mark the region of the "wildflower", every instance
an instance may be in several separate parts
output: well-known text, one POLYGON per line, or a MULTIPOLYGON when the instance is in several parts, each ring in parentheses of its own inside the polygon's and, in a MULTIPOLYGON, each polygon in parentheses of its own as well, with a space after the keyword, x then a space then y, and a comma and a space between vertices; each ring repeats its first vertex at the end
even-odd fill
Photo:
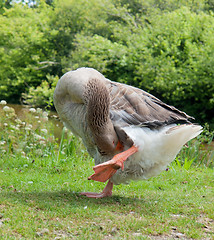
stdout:
POLYGON ((70 137, 74 136, 72 132, 70 131, 68 131, 68 136, 70 137))
POLYGON ((36 152, 36 154, 42 156, 43 155, 43 151, 41 149, 37 149, 36 152))
POLYGON ((17 126, 11 125, 11 128, 15 130, 19 130, 19 128, 17 126))
POLYGON ((31 123, 30 125, 29 123, 25 128, 26 131, 31 131, 32 127, 31 123))
POLYGON ((41 129, 41 132, 45 134, 49 133, 48 132, 47 129, 41 129))
POLYGON ((24 158, 25 156, 26 155, 24 151, 21 151, 21 154, 24 158))
POLYGON ((7 103, 5 100, 1 100, 0 104, 2 105, 6 105, 7 103))
POLYGON ((45 112, 43 112, 43 117, 48 117, 48 112, 43 111, 45 112))
POLYGON ((8 112, 10 112, 10 107, 6 106, 4 108, 3 106, 3 111, 8 112))
POLYGON ((40 145, 46 146, 46 143, 44 139, 41 139, 40 141, 40 145))
POLYGON ((41 113, 42 111, 42 109, 41 108, 37 108, 36 111, 37 113, 41 113))
POLYGON ((9 125, 6 123, 2 124, 6 127, 9 125))
POLYGON ((0 141, 0 145, 4 145, 6 142, 7 141, 0 141))
POLYGON ((45 122, 47 122, 48 121, 48 117, 44 117, 43 120, 45 122))
POLYGON ((35 108, 31 108, 30 107, 29 112, 34 113, 36 112, 36 109, 35 108))
POLYGON ((41 136, 37 134, 34 134, 34 138, 37 140, 44 140, 42 141, 46 140, 41 136))
POLYGON ((11 115, 10 116, 10 117, 13 116, 15 116, 15 111, 12 107, 4 106, 3 109, 4 112, 11 115))
POLYGON ((18 118, 16 118, 15 121, 17 124, 22 124, 22 121, 18 118))

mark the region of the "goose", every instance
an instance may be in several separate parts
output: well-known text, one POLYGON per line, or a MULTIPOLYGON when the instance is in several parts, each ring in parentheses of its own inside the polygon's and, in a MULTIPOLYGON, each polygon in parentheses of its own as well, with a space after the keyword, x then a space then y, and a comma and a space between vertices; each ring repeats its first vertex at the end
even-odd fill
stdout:
POLYGON ((59 80, 55 89, 53 98, 55 107, 60 118, 66 127, 72 131, 74 135, 79 136, 82 140, 88 152, 95 159, 94 174, 88 177, 89 180, 104 182, 108 181, 107 185, 101 193, 84 192, 79 193, 90 198, 100 198, 112 196, 113 185, 123 184, 127 184, 131 181, 144 180, 155 176, 167 168, 167 165, 173 161, 180 150, 188 141, 199 135, 202 131, 202 126, 191 123, 194 118, 179 110, 172 106, 166 104, 157 98, 143 90, 124 84, 111 81, 95 69, 91 68, 82 67, 64 74, 59 80))

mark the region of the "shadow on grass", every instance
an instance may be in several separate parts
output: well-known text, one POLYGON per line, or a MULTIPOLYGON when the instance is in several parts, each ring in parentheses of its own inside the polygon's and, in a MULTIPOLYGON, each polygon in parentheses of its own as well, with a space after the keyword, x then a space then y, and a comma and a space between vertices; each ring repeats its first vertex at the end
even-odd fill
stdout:
POLYGON ((84 196, 80 196, 78 192, 60 191, 57 192, 31 192, 27 193, 17 192, 4 192, 0 195, 5 201, 13 203, 18 203, 22 205, 31 206, 37 206, 41 209, 45 209, 47 206, 57 208, 65 207, 66 208, 84 208, 85 206, 96 209, 101 208, 107 209, 112 211, 121 209, 129 211, 134 208, 140 210, 138 211, 144 212, 144 209, 147 213, 150 208, 150 215, 161 210, 161 207, 155 206, 155 209, 153 204, 156 200, 155 196, 151 196, 145 200, 145 199, 136 198, 113 195, 115 196, 99 199, 94 199, 88 198, 84 196))

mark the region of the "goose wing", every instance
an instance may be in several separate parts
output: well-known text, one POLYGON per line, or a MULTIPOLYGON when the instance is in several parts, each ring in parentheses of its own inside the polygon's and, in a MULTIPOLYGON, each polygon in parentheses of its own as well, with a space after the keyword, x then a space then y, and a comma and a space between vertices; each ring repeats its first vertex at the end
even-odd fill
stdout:
POLYGON ((110 117, 113 123, 115 130, 121 141, 127 145, 131 146, 134 143, 128 137, 122 128, 126 126, 134 126, 154 128, 158 128, 165 125, 176 123, 190 123, 188 119, 194 119, 186 114, 186 113, 179 110, 172 106, 166 104, 157 98, 150 94, 140 89, 123 84, 115 82, 109 82, 110 99, 110 117))

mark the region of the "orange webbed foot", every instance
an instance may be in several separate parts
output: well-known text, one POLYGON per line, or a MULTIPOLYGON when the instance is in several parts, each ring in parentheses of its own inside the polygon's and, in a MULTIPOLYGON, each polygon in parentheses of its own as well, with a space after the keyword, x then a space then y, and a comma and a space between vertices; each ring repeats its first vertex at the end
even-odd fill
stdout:
POLYGON ((103 163, 105 164, 100 164, 94 167, 93 169, 95 173, 89 177, 88 176, 88 180, 93 180, 102 182, 106 182, 110 177, 114 175, 119 168, 115 166, 115 163, 109 163, 107 164, 103 163))
POLYGON ((102 192, 100 193, 84 192, 80 193, 80 195, 83 195, 90 198, 101 198, 113 196, 112 195, 113 184, 110 180, 102 192))
POLYGON ((104 182, 111 178, 116 172, 119 168, 124 169, 124 162, 127 158, 139 150, 138 149, 136 146, 132 146, 132 147, 125 151, 118 154, 113 157, 113 159, 98 165, 93 168, 93 170, 96 172, 87 179, 92 180, 103 182, 104 182))

